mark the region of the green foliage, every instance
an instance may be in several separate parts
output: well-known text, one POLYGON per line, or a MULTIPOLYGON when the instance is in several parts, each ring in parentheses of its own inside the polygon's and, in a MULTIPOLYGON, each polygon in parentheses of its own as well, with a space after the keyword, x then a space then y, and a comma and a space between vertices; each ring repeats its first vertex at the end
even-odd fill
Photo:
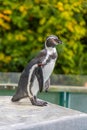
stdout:
POLYGON ((3 0, 1 1, 0 2, 0 52, 0 71, 22 71, 24 67, 38 52, 39 50, 43 48, 45 39, 48 35, 53 34, 57 35, 61 38, 63 42, 63 46, 58 46, 57 49, 59 53, 59 58, 56 65, 55 69, 55 73, 74 74, 87 74, 87 51, 84 51, 86 47, 81 43, 81 39, 85 39, 83 38, 86 37, 87 30, 85 29, 87 28, 86 21, 87 5, 86 1, 82 0, 69 0, 71 1, 65 0, 59 0, 61 1, 53 0, 54 1, 46 0, 3 0))

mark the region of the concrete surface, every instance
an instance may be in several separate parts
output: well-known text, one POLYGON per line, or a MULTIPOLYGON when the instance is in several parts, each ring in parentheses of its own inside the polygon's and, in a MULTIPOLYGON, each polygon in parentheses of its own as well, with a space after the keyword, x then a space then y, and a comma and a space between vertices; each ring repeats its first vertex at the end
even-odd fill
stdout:
POLYGON ((73 110, 62 107, 53 104, 47 103, 49 104, 45 107, 32 106, 28 98, 26 99, 21 100, 20 102, 14 103, 13 103, 10 101, 11 97, 9 96, 1 96, 0 99, 0 130, 87 130, 87 114, 83 113, 82 113, 78 111, 73 110))

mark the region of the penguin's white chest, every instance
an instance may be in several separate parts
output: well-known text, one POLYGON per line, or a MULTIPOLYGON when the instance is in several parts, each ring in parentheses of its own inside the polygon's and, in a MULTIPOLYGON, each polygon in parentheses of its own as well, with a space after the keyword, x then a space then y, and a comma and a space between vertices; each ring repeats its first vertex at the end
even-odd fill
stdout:
POLYGON ((55 60, 50 61, 48 64, 47 64, 44 66, 42 70, 43 70, 43 74, 44 84, 46 82, 52 73, 55 65, 55 60))

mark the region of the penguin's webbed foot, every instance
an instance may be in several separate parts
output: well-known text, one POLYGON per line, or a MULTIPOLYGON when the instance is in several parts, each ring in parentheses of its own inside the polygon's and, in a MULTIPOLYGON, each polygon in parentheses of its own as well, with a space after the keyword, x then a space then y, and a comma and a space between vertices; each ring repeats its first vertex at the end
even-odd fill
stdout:
POLYGON ((30 98, 30 100, 32 104, 32 105, 39 106, 47 106, 47 102, 38 100, 37 99, 36 97, 32 97, 34 98, 30 98))

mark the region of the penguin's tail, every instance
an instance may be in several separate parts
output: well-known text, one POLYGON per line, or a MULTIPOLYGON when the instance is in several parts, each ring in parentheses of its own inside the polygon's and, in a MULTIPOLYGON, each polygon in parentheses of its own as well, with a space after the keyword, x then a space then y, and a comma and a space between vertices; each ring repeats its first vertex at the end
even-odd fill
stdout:
POLYGON ((14 95, 11 100, 12 102, 16 102, 20 100, 19 98, 18 98, 14 95))
POLYGON ((14 95, 11 100, 12 102, 16 102, 24 98, 29 97, 26 95, 20 96, 14 95))
POLYGON ((20 98, 16 95, 14 95, 11 100, 13 102, 19 101, 21 98, 20 98))
POLYGON ((20 89, 20 91, 18 88, 18 90, 14 96, 12 97, 11 101, 14 102, 18 101, 23 98, 27 97, 27 94, 25 92, 20 89))

